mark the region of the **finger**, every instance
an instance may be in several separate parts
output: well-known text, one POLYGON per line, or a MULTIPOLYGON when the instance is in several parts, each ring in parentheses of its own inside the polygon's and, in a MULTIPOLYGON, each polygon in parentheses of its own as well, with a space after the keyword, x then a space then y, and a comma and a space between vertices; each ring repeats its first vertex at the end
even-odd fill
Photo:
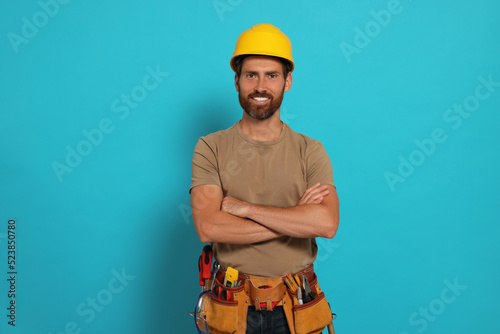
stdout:
POLYGON ((320 184, 316 184, 310 187, 311 188, 306 189, 302 196, 302 198, 306 198, 309 193, 310 195, 310 193, 315 191, 315 190, 319 185, 320 184))
POLYGON ((314 189, 303 197, 306 201, 314 198, 318 196, 326 196, 328 193, 329 192, 326 186, 322 186, 322 187, 314 189))
POLYGON ((324 197, 319 197, 313 201, 312 204, 320 204, 323 200, 324 197))
POLYGON ((307 204, 316 203, 314 204, 321 203, 323 199, 323 198, 329 194, 329 192, 326 188, 326 190, 320 191, 316 191, 312 193, 309 194, 300 201, 300 204, 307 204))
POLYGON ((306 190, 304 193, 304 194, 309 193, 315 189, 316 188, 322 185, 319 182, 312 185, 312 186, 307 189, 306 190))
POLYGON ((314 194, 311 195, 311 197, 322 196, 324 197, 325 196, 329 193, 329 190, 326 189, 326 190, 319 191, 314 193, 314 194))
POLYGON ((228 197, 224 197, 221 204, 221 210, 227 212, 228 212, 228 211, 230 204, 230 198, 228 197))
POLYGON ((311 200, 304 204, 319 204, 323 201, 323 197, 317 197, 311 200))
POLYGON ((317 183, 307 189, 306 190, 297 204, 298 205, 313 203, 311 202, 313 198, 317 198, 318 195, 325 196, 328 194, 328 188, 326 185, 322 185, 319 183, 317 183))
POLYGON ((324 197, 325 196, 319 195, 317 195, 310 199, 307 203, 321 203, 323 201, 324 197))
POLYGON ((323 202, 323 200, 327 194, 319 194, 317 195, 312 198, 311 198, 310 202, 312 203, 316 203, 317 204, 323 202))

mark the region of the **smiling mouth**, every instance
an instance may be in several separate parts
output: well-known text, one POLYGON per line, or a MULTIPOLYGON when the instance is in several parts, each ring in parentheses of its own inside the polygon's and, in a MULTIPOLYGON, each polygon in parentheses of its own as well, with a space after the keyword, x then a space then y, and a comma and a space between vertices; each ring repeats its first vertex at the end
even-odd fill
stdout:
POLYGON ((264 103, 270 100, 269 99, 268 97, 252 97, 252 99, 259 103, 264 103))

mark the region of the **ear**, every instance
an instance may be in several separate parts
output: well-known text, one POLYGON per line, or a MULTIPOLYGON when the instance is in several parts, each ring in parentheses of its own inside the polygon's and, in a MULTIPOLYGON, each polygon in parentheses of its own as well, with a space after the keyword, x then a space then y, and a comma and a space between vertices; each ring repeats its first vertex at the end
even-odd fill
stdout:
POLYGON ((235 72, 235 87, 237 92, 239 92, 239 85, 238 80, 238 76, 235 72))
POLYGON ((284 92, 288 92, 291 88, 293 79, 292 76, 293 75, 289 72, 287 75, 286 79, 285 80, 285 88, 284 92))

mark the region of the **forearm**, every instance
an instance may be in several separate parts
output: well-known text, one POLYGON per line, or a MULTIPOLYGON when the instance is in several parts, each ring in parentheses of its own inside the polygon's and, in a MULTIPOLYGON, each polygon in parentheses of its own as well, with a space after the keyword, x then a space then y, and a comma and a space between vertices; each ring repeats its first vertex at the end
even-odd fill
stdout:
POLYGON ((222 190, 219 186, 213 185, 201 185, 192 189, 191 194, 191 208, 194 224, 200 240, 204 243, 209 243, 213 242, 237 244, 249 244, 274 239, 283 235, 254 221, 237 216, 221 210, 222 194, 222 190))
POLYGON ((320 204, 308 204, 285 208, 280 208, 268 206, 250 205, 248 212, 248 218, 256 221, 270 229, 274 230, 285 235, 301 238, 316 237, 332 238, 335 234, 338 226, 338 216, 327 206, 320 204))
POLYGON ((229 196, 224 198, 222 204, 222 211, 227 212, 235 216, 253 220, 266 227, 281 234, 299 238, 319 237, 332 238, 337 231, 339 218, 339 209, 338 198, 335 187, 330 185, 321 186, 319 183, 308 188, 296 206, 284 208, 251 204, 229 196))
POLYGON ((204 243, 216 242, 220 243, 239 244, 248 244, 265 241, 282 236, 282 234, 251 220, 238 217, 222 211, 216 211, 203 217, 194 217, 195 225, 200 240, 204 243))

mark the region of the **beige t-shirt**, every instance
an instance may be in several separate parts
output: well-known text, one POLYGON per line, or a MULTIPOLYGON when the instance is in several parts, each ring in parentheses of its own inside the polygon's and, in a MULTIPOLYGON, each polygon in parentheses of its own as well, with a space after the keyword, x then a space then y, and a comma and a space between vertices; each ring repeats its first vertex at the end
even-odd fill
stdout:
MULTIPOLYGON (((217 185, 222 188, 224 196, 231 196, 250 203, 284 208, 295 206, 306 189, 316 183, 334 185, 330 160, 322 144, 318 141, 295 132, 284 123, 283 129, 278 139, 264 142, 253 140, 243 133, 238 123, 225 130, 219 131, 200 138, 194 150, 192 165, 192 181, 190 190, 196 186, 208 184, 217 185)), ((315 238, 297 238, 285 236, 268 241, 244 245, 213 243, 214 256, 224 268, 230 266, 246 274, 275 277, 302 270, 313 263, 317 254, 317 246, 315 238)))

